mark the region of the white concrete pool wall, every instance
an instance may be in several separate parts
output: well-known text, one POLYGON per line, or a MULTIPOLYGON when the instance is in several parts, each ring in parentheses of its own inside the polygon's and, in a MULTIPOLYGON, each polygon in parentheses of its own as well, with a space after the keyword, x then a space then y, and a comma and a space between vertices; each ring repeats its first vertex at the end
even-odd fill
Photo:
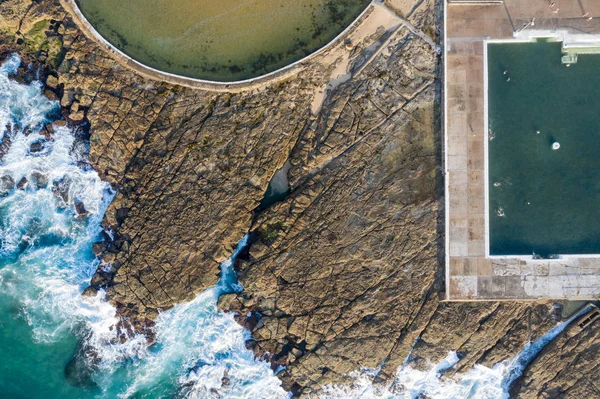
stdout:
POLYGON ((550 259, 534 259, 532 255, 490 255, 490 233, 489 184, 489 136, 488 94, 488 44, 493 44, 504 43, 508 44, 525 43, 531 43, 541 39, 547 39, 551 41, 563 43, 563 49, 576 48, 598 48, 600 51, 600 38, 587 34, 574 34, 564 30, 525 30, 515 34, 513 39, 489 39, 483 40, 484 84, 484 131, 486 135, 484 139, 484 176, 485 220, 485 254, 486 258, 499 260, 504 259, 511 259, 533 261, 548 262, 582 258, 600 258, 600 254, 554 254, 558 257, 550 259))

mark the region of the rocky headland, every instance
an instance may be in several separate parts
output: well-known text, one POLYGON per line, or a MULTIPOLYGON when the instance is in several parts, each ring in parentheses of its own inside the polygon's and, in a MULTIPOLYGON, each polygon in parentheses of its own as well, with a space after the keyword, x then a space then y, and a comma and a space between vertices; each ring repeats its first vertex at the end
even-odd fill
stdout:
MULTIPOLYGON (((42 77, 48 97, 59 99, 66 122, 91 133, 89 160, 101 176, 118 191, 104 218, 105 240, 93 246, 102 262, 86 294, 103 288, 123 319, 120 332, 124 340, 135 331, 144 332, 152 339, 152 324, 159 311, 189 299, 219 281, 219 266, 245 234, 250 232, 250 245, 236 265, 244 292, 221 297, 220 306, 227 311, 237 311, 239 322, 250 328, 253 338, 248 347, 286 370, 279 374, 286 388, 301 396, 312 396, 325 384, 349 382, 348 373, 363 367, 381 368, 377 381, 389 381, 410 352, 417 366, 428 368, 454 350, 463 356, 453 372, 467 371, 477 362, 489 366, 518 353, 525 343, 541 336, 557 323, 551 302, 444 302, 444 235, 441 78, 442 0, 390 0, 385 7, 377 4, 344 40, 303 63, 297 73, 229 92, 199 89, 157 81, 134 72, 83 33, 59 1, 6 0, 0 3, 0 58, 17 51, 31 67, 23 69, 20 78, 42 77), (281 201, 259 208, 272 178, 288 162, 289 195, 281 201)), ((513 389, 516 398, 593 397, 596 393, 600 326, 596 323, 580 334, 560 336, 533 362, 513 389)))

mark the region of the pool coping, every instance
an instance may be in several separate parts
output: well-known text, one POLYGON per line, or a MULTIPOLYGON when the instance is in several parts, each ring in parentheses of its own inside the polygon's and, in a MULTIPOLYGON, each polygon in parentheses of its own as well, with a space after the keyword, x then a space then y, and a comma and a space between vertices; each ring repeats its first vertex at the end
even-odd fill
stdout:
MULTIPOLYGON (((522 43, 531 43, 535 42, 539 39, 548 39, 554 42, 563 42, 563 48, 570 48, 567 40, 575 38, 582 41, 575 42, 579 45, 589 45, 593 43, 600 48, 600 38, 593 40, 591 35, 574 35, 565 30, 529 30, 516 33, 512 39, 495 39, 487 38, 483 40, 483 68, 484 80, 483 84, 484 96, 484 134, 489 132, 488 105, 488 99, 489 95, 488 88, 488 44, 501 43, 513 44, 522 43)), ((485 225, 484 229, 485 235, 485 257, 492 260, 512 259, 519 260, 550 262, 554 261, 558 262, 570 259, 587 258, 600 258, 600 254, 553 254, 557 258, 549 258, 537 259, 530 255, 490 255, 490 246, 489 179, 489 137, 484 136, 484 215, 485 225)))
POLYGON ((237 81, 223 82, 194 78, 159 70, 134 59, 113 45, 98 32, 83 14, 74 0, 59 0, 64 9, 70 14, 73 20, 86 36, 100 45, 103 49, 107 51, 122 65, 150 79, 163 81, 172 84, 211 91, 225 91, 229 92, 249 90, 253 89, 288 78, 304 68, 304 63, 338 44, 371 13, 374 8, 374 4, 380 1, 372 0, 358 16, 341 32, 333 39, 303 58, 276 70, 256 77, 237 81))

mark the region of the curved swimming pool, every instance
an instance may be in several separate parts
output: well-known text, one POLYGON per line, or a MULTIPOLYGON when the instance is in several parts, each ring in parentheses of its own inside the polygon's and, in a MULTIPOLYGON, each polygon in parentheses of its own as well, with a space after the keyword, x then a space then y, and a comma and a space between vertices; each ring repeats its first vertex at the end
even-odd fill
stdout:
POLYGON ((284 67, 308 55, 328 43, 346 28, 370 4, 369 0, 152 0, 76 0, 77 6, 93 27, 111 44, 135 60, 147 66, 166 72, 197 79, 225 82, 235 81, 257 77, 284 67))

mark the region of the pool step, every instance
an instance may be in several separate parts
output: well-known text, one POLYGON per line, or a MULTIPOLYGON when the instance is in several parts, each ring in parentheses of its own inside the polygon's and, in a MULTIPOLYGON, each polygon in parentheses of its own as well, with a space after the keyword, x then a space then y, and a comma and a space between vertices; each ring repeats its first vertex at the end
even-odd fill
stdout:
POLYGON ((566 54, 561 57, 561 60, 562 64, 573 64, 577 63, 577 54, 566 54))
POLYGON ((592 309, 577 320, 576 319, 567 331, 568 336, 572 337, 579 333, 586 328, 590 326, 596 321, 600 318, 600 309, 592 304, 586 306, 592 309))

